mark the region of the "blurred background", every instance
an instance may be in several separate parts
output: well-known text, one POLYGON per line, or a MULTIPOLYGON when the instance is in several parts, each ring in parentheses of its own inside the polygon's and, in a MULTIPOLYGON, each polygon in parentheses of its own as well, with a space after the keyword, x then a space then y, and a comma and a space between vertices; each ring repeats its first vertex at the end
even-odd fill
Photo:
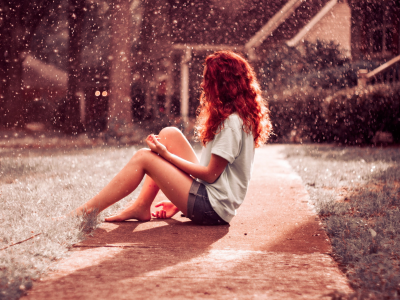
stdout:
POLYGON ((125 136, 139 135, 138 129, 144 126, 151 131, 167 125, 174 125, 191 134, 199 99, 204 57, 217 50, 229 49, 244 55, 253 65, 269 107, 274 128, 272 141, 285 143, 332 142, 343 144, 390 144, 400 142, 400 108, 399 63, 400 0, 152 0, 19 0, 0 0, 0 131, 3 139, 10 136, 9 132, 33 132, 121 139, 125 136))

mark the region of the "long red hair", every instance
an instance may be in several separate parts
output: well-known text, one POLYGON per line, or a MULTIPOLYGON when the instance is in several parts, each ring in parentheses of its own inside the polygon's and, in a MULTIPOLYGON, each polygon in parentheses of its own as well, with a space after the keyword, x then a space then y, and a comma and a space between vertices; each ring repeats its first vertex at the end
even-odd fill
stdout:
POLYGON ((200 97, 200 104, 198 109, 197 124, 196 128, 198 137, 204 146, 209 142, 213 140, 215 135, 222 129, 223 122, 233 113, 237 113, 243 121, 243 129, 247 134, 252 133, 254 138, 255 147, 259 147, 266 142, 270 134, 272 127, 269 118, 269 111, 264 100, 261 96, 261 91, 253 69, 243 57, 231 51, 219 51, 206 57, 204 75, 202 85, 203 91, 200 97))

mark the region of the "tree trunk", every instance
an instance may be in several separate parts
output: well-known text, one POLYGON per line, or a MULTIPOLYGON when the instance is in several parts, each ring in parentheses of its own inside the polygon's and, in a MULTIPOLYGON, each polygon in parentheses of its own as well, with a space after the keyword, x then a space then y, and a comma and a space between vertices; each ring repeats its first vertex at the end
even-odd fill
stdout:
MULTIPOLYGON (((160 85, 160 78, 166 78, 167 84, 166 98, 171 98, 173 85, 171 82, 171 77, 164 77, 170 75, 170 68, 168 59, 170 59, 171 32, 170 7, 171 7, 168 1, 160 0, 143 1, 144 9, 144 16, 141 31, 141 50, 143 53, 143 60, 149 64, 148 70, 146 76, 146 81, 148 85, 148 90, 151 91, 152 98, 149 98, 147 102, 147 109, 152 111, 153 118, 161 117, 158 108, 156 94, 157 87, 160 85)), ((165 106, 169 106, 169 103, 164 103, 165 106)))
POLYGON ((0 6, 0 17, 3 21, 0 24, 0 40, 2 41, 0 44, 0 126, 5 124, 5 105, 7 89, 7 69, 6 54, 8 49, 6 46, 8 43, 6 38, 7 32, 5 24, 6 13, 5 10, 6 9, 5 5, 1 1, 0 6))
POLYGON ((19 56, 19 52, 15 51, 14 47, 10 47, 9 60, 7 71, 8 75, 5 109, 5 123, 6 127, 23 127, 25 122, 24 121, 24 114, 25 100, 23 95, 22 86, 22 73, 23 71, 22 60, 19 56))
POLYGON ((130 0, 114 0, 111 4, 111 15, 112 21, 111 28, 110 51, 109 60, 110 58, 110 93, 108 109, 108 130, 110 134, 118 136, 127 129, 132 126, 132 113, 130 92, 132 79, 130 61, 130 55, 132 42, 130 34, 131 25, 130 0))
POLYGON ((22 80, 23 70, 23 62, 28 51, 32 38, 37 27, 44 17, 50 13, 49 8, 60 0, 45 0, 41 1, 27 0, 21 0, 17 1, 0 1, 0 8, 0 82, 0 124, 9 127, 23 127, 25 122, 26 106, 22 80))
POLYGON ((23 41, 22 37, 24 32, 19 23, 18 17, 19 19, 18 9, 13 10, 7 7, 7 11, 4 14, 5 19, 1 30, 3 47, 4 52, 1 53, 2 67, 5 67, 2 72, 3 81, 1 94, 3 98, 2 101, 2 123, 7 127, 11 127, 15 126, 20 127, 24 127, 24 98, 22 92, 22 61, 23 63, 21 44, 23 41))
POLYGON ((81 61, 82 39, 82 29, 83 25, 85 1, 77 0, 69 0, 69 10, 68 14, 69 26, 69 49, 68 51, 69 57, 67 69, 68 69, 68 88, 66 100, 64 107, 65 109, 64 114, 65 126, 64 130, 69 133, 73 134, 77 134, 82 126, 80 120, 80 106, 79 97, 76 93, 79 91, 81 79, 81 61))

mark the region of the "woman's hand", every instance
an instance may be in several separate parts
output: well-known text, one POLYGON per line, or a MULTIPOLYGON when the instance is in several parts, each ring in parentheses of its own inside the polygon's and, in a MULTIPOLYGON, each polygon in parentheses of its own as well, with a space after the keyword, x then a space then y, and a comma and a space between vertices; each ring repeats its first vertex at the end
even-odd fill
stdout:
POLYGON ((171 163, 181 170, 194 178, 198 178, 205 181, 209 183, 215 182, 225 169, 229 162, 225 159, 212 153, 209 164, 207 166, 203 166, 197 163, 190 162, 176 155, 171 153, 167 150, 166 146, 160 143, 158 136, 152 134, 147 137, 146 142, 150 149, 152 151, 158 154, 162 157, 167 161, 171 163))
POLYGON ((161 207, 163 208, 153 213, 152 212, 152 216, 156 218, 165 219, 170 218, 176 214, 179 210, 172 202, 168 201, 164 201, 159 203, 154 207, 161 207))
POLYGON ((162 144, 159 141, 160 138, 157 136, 153 134, 151 134, 146 138, 146 142, 149 147, 153 152, 157 153, 162 156, 167 152, 167 148, 162 144))

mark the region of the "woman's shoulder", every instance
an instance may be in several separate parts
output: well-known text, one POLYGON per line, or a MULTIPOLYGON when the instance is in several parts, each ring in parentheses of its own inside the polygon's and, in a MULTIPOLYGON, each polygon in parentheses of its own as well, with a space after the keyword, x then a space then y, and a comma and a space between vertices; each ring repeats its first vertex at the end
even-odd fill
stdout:
POLYGON ((239 115, 237 113, 233 113, 225 120, 224 125, 230 127, 234 129, 239 128, 241 128, 243 124, 243 122, 239 115))
POLYGON ((243 126, 243 122, 239 115, 236 113, 232 113, 224 122, 224 128, 229 128, 238 133, 242 131, 241 130, 243 126))

